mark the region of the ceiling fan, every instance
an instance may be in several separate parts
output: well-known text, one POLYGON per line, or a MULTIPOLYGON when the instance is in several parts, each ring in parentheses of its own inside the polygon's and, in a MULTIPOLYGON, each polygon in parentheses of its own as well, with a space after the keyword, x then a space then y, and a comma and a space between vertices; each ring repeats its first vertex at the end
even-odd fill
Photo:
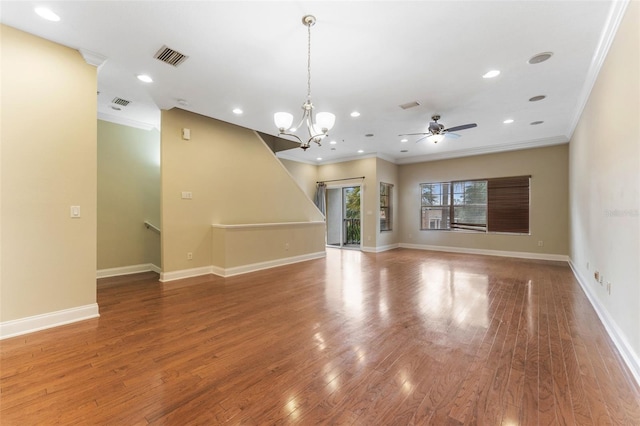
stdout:
POLYGON ((435 114, 431 117, 433 121, 429 123, 428 132, 407 134, 401 134, 398 136, 410 136, 419 135, 424 136, 415 142, 418 142, 425 138, 427 138, 431 142, 437 143, 442 140, 447 136, 459 137, 460 136, 453 132, 467 129, 477 127, 477 123, 471 123, 452 127, 444 129, 444 125, 437 122, 441 118, 439 114, 435 114))

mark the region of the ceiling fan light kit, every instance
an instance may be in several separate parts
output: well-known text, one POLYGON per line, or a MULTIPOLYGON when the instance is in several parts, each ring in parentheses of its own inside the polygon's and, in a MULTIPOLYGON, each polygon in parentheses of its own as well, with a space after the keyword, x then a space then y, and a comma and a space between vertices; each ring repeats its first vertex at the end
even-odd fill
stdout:
POLYGON ((442 117, 438 114, 434 114, 432 117, 433 121, 429 123, 428 132, 422 133, 401 134, 398 136, 413 136, 418 135, 422 137, 417 140, 416 143, 426 138, 428 142, 436 143, 440 142, 447 136, 452 136, 457 137, 460 136, 452 132, 478 127, 476 123, 472 123, 446 128, 440 123, 437 122, 442 117))
POLYGON ((314 107, 311 101, 311 28, 316 22, 316 18, 311 15, 305 15, 302 19, 302 23, 308 28, 307 71, 307 98, 302 106, 303 114, 299 124, 292 129, 293 119, 293 115, 287 112, 276 112, 274 115, 274 121, 279 132, 279 136, 285 135, 297 139, 300 143, 300 147, 304 150, 308 149, 313 142, 321 146, 321 140, 327 136, 329 131, 335 125, 335 115, 329 112, 319 112, 314 116, 314 107), (309 137, 305 142, 298 136, 292 133, 301 127, 305 123, 309 137))

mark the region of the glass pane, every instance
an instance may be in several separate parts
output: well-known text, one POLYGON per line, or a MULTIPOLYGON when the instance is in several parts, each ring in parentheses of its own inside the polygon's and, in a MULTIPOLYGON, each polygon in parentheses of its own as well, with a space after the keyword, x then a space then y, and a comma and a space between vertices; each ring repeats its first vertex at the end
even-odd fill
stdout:
POLYGON ((465 206, 454 206, 454 223, 471 224, 486 225, 486 205, 467 205, 465 206))
POLYGON ((421 204, 424 206, 440 206, 449 204, 449 183, 430 183, 428 184, 421 184, 421 204))
POLYGON ((423 207, 421 214, 421 229, 425 230, 434 229, 449 229, 449 207, 423 207))

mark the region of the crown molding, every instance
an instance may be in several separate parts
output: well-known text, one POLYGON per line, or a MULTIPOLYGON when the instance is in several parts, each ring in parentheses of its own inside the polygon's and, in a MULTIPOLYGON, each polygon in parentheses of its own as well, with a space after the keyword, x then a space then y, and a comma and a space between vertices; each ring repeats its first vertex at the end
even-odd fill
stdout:
POLYGON ((98 114, 98 119, 122 125, 141 129, 149 131, 155 128, 155 129, 159 130, 158 125, 154 124, 126 118, 104 113, 99 111, 98 114))
POLYGON ((99 71, 102 66, 107 61, 107 57, 98 53, 94 52, 84 49, 79 49, 79 53, 80 53, 87 64, 91 65, 96 67, 99 71))
POLYGON ((529 149, 547 146, 558 145, 568 143, 570 139, 565 136, 554 137, 517 142, 513 143, 481 147, 470 149, 460 150, 400 159, 394 162, 399 165, 441 160, 480 155, 519 150, 529 149))
POLYGON ((571 139, 585 108, 604 62, 629 4, 629 0, 619 0, 612 2, 608 17, 592 59, 581 93, 578 99, 576 110, 573 118, 566 133, 571 139))

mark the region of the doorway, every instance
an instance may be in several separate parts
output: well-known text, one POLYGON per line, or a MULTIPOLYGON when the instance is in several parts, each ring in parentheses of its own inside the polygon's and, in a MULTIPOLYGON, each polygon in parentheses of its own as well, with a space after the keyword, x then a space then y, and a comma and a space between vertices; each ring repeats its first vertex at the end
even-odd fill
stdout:
POLYGON ((334 187, 327 188, 326 213, 327 245, 333 247, 361 249, 361 185, 356 186, 334 187))

